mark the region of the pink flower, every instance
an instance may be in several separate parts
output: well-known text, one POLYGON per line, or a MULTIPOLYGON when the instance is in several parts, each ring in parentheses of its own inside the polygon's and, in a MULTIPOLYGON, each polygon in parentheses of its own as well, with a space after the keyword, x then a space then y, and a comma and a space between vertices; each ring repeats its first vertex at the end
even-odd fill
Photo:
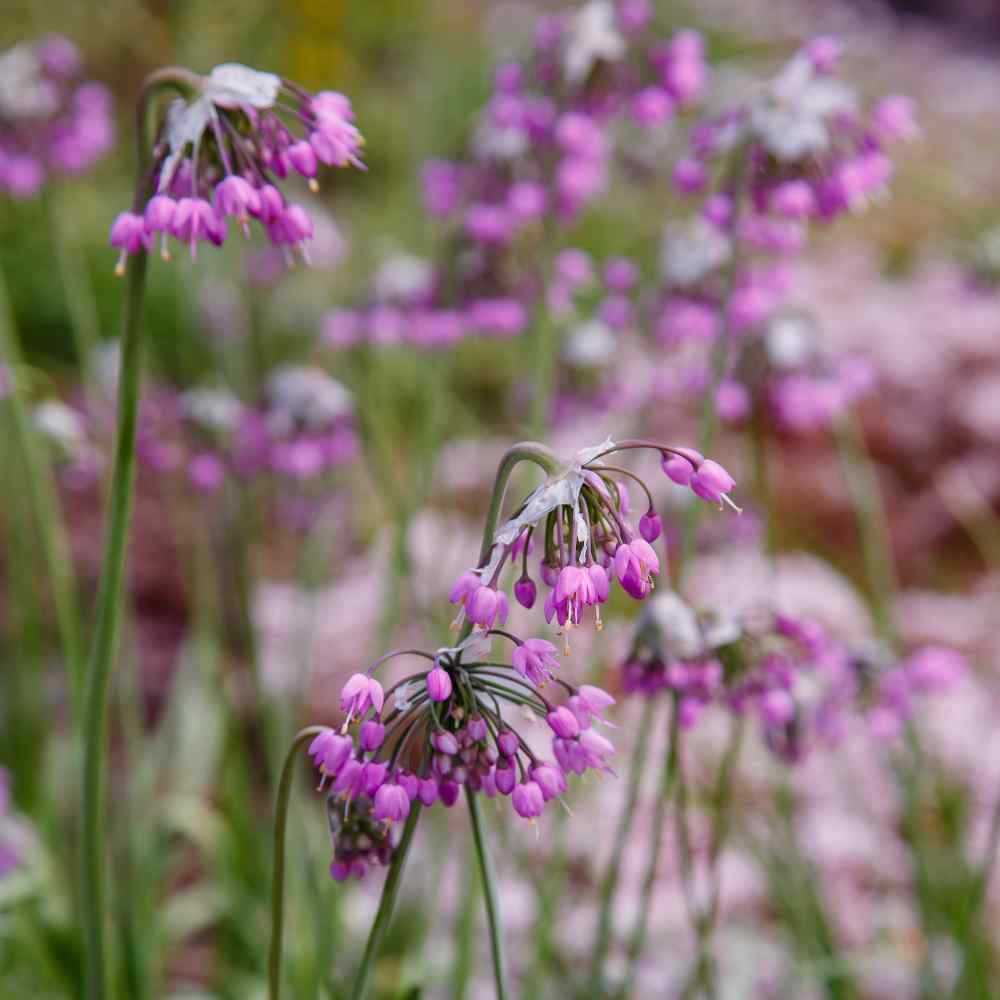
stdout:
POLYGON ((542 813, 544 806, 544 797, 541 788, 538 783, 532 780, 518 784, 513 790, 512 801, 515 811, 524 818, 533 819, 542 813))
POLYGON ((484 585, 479 585, 466 600, 465 607, 470 621, 486 629, 491 629, 497 624, 502 626, 506 623, 509 612, 509 602, 505 593, 484 585))
POLYGON ((324 729, 310 744, 308 751, 313 758, 315 765, 321 768, 327 775, 336 776, 353 753, 353 742, 349 737, 335 733, 333 729, 324 729))
POLYGON ((560 706, 547 713, 546 720, 549 726, 557 737, 564 739, 572 739, 578 736, 580 732, 579 723, 570 709, 564 706, 560 706))
POLYGON ((566 781, 565 776, 561 769, 555 765, 547 763, 542 763, 532 768, 530 773, 531 779, 539 787, 544 801, 548 801, 561 795, 566 791, 566 781))
POLYGON ((450 675, 442 666, 435 666, 428 674, 426 681, 428 696, 432 702, 444 702, 451 696, 453 687, 450 675))
POLYGON ((405 790, 398 784, 385 783, 381 785, 375 793, 373 804, 374 819, 391 823, 406 818, 410 811, 410 800, 405 790))
POLYGON ((660 571, 659 560, 651 546, 643 538, 637 538, 629 542, 622 542, 615 551, 614 562, 614 571, 623 588, 634 598, 641 599, 652 589, 652 576, 658 575, 660 571))
POLYGON ((570 700, 570 706, 583 729, 589 725, 590 716, 604 722, 608 721, 603 714, 605 709, 616 702, 614 697, 602 689, 591 685, 582 685, 574 696, 570 700))
POLYGON ((124 274, 126 257, 149 248, 149 237, 146 231, 143 217, 131 212, 123 212, 117 216, 111 228, 110 235, 110 245, 121 251, 116 267, 116 274, 124 274))
POLYGON ((341 692, 341 710, 346 713, 349 719, 355 716, 364 716, 370 708, 377 714, 381 713, 384 701, 384 693, 381 684, 373 678, 361 673, 355 673, 346 682, 341 692))
POLYGON ((693 492, 702 499, 722 505, 722 501, 735 485, 734 479, 717 463, 709 459, 702 462, 695 473, 691 478, 689 484, 693 492))
POLYGON ((514 668, 524 677, 540 687, 545 684, 559 665, 556 655, 556 647, 551 643, 542 639, 533 638, 526 640, 515 649, 511 661, 514 668))

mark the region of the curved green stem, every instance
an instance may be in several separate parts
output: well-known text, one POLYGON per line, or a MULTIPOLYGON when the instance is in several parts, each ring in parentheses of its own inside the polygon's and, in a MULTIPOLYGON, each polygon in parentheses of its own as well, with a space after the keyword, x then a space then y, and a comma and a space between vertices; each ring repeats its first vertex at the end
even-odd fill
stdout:
MULTIPOLYGON (((537 465, 551 477, 560 467, 559 459, 547 446, 538 442, 525 441, 512 446, 502 458, 494 481, 490 504, 485 521, 479 559, 480 564, 485 564, 489 557, 493 545, 493 541, 510 477, 517 465, 524 460, 537 465)), ((461 642, 471 634, 472 625, 467 618, 459 636, 461 642)))
POLYGON ((647 760, 648 737, 655 710, 655 699, 645 699, 640 720, 630 767, 629 783, 624 808, 620 817, 613 842, 612 853, 600 887, 598 922, 591 965, 591 980, 595 988, 602 982, 603 969, 610 946, 612 927, 612 906, 619 878, 625 847, 637 807, 641 782, 647 760))
POLYGON ((489 927, 497 1000, 507 1000, 508 994, 503 936, 499 906, 496 890, 496 878, 487 844, 483 833, 481 812, 478 798, 472 790, 466 787, 466 797, 481 880, 484 893, 484 899, 489 927))
MULTIPOLYGON (((117 425, 106 539, 96 610, 96 619, 87 670, 87 688, 84 712, 84 758, 82 788, 82 827, 80 876, 81 920, 83 929, 85 996, 90 1000, 103 1000, 108 994, 104 933, 106 910, 104 876, 104 778, 106 747, 106 719, 109 684, 121 612, 126 543, 132 504, 141 361, 141 318, 147 263, 145 250, 129 256, 126 273, 127 293, 121 344, 121 363, 118 388, 117 425)), ((137 175, 133 208, 139 212, 147 194, 149 150, 146 135, 147 110, 155 94, 165 87, 186 91, 197 78, 185 70, 168 69, 148 76, 137 103, 136 116, 137 175)))
POLYGON ((363 956, 350 993, 351 1000, 361 1000, 366 994, 373 964, 381 942, 392 916, 406 859, 422 808, 420 801, 416 799, 411 805, 411 810, 405 825, 402 838, 395 852, 385 880, 379 905, 369 936, 363 956))
POLYGON ((281 988, 281 964, 283 941, 284 909, 285 846, 288 809, 294 774, 294 767, 298 752, 304 745, 322 732, 325 727, 311 726, 298 731, 291 744, 283 765, 276 799, 271 907, 272 930, 268 966, 269 1000, 279 1000, 281 988))
POLYGON ((514 469, 521 461, 529 461, 539 466, 548 475, 554 474, 560 466, 559 459, 547 446, 538 442, 526 441, 512 446, 505 454, 500 463, 494 482, 490 505, 484 525, 483 539, 480 554, 480 562, 484 562, 489 556, 501 509, 509 480, 514 469))

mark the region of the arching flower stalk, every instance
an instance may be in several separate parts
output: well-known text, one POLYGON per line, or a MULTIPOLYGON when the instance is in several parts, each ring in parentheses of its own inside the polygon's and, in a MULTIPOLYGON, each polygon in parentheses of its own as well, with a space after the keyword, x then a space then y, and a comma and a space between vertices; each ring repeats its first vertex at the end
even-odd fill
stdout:
MULTIPOLYGON (((498 997, 507 995, 496 895, 479 815, 478 796, 509 797, 515 813, 531 822, 566 791, 568 775, 610 770, 614 746, 597 730, 613 697, 594 685, 575 686, 558 676, 557 647, 545 639, 519 636, 505 629, 510 602, 499 581, 505 565, 520 566, 514 596, 529 609, 536 602, 536 586, 527 568, 533 533, 543 534, 541 576, 550 589, 545 616, 567 632, 583 623, 585 610, 592 605, 599 628, 599 605, 607 600, 612 576, 637 600, 649 595, 661 564, 652 546, 662 528, 651 504, 636 526, 631 522, 625 479, 638 480, 648 500, 650 491, 631 473, 600 461, 617 452, 650 447, 660 455, 668 474, 684 480, 700 496, 722 502, 735 484, 721 467, 692 451, 636 440, 615 443, 610 439, 563 462, 543 445, 529 442, 510 448, 497 473, 478 565, 461 576, 450 598, 463 606, 454 624, 462 633, 456 645, 430 652, 410 649, 385 653, 367 671, 351 676, 340 693, 344 721, 339 731, 324 727, 308 748, 321 775, 333 843, 332 876, 339 881, 364 876, 373 865, 390 865, 387 880, 352 996, 364 996, 370 970, 392 909, 402 869, 421 807, 454 805, 464 788, 485 890, 498 997), (514 508, 514 514, 497 527, 512 470, 527 460, 546 472, 547 480, 514 508), (552 760, 540 758, 511 718, 513 710, 543 720, 551 734, 552 760), (387 690, 375 674, 402 656, 425 660, 426 669, 403 676, 387 690), (513 645, 509 659, 492 650, 497 642, 513 645), (681 474, 674 460, 687 466, 681 474)), ((280 991, 280 968, 271 964, 272 998, 280 991)), ((272 963, 280 963, 280 941, 272 949, 272 963)))
POLYGON ((519 505, 514 515, 493 534, 477 566, 463 573, 450 593, 450 601, 461 606, 453 627, 467 623, 484 631, 506 623, 510 602, 500 580, 509 565, 518 575, 513 587, 515 599, 528 609, 537 601, 537 586, 528 565, 531 555, 537 554, 537 574, 549 591, 543 605, 546 621, 560 626, 568 654, 570 630, 583 624, 591 607, 595 628, 601 629, 600 605, 608 600, 614 580, 634 599, 640 600, 652 593, 662 565, 652 545, 662 533, 662 521, 655 509, 650 489, 636 473, 601 461, 614 454, 637 449, 650 449, 659 455, 664 473, 674 482, 687 486, 702 499, 736 508, 729 496, 736 482, 721 466, 692 449, 634 439, 616 442, 611 439, 579 452, 519 505), (644 512, 636 520, 629 489, 630 482, 641 491, 644 512))
POLYGON ((171 235, 195 248, 201 239, 221 243, 226 233, 225 216, 233 215, 244 226, 251 216, 261 219, 273 243, 302 249, 312 227, 302 209, 288 205, 272 180, 286 176, 290 166, 309 178, 315 172, 297 134, 278 116, 279 100, 294 99, 288 116, 295 115, 302 139, 320 162, 343 166, 356 163, 360 137, 352 123, 348 99, 330 92, 313 96, 278 77, 229 63, 205 77, 175 66, 149 75, 137 101, 136 126, 137 170, 132 211, 120 214, 111 227, 111 244, 121 251, 117 270, 128 278, 117 399, 116 435, 108 526, 88 669, 85 710, 80 879, 86 998, 96 1000, 107 995, 104 947, 105 907, 103 814, 107 696, 120 616, 126 540, 131 511, 138 417, 142 308, 148 250, 155 235, 171 235), (147 137, 147 115, 156 96, 168 88, 182 95, 170 105, 151 149, 147 137))

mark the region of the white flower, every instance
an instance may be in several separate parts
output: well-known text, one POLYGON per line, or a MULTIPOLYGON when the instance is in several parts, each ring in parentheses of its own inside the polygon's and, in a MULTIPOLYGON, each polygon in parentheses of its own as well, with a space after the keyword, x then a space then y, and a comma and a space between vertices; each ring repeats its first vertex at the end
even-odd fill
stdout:
POLYGON ((687 287, 697 283, 719 268, 729 260, 731 253, 730 240, 711 224, 699 216, 685 222, 669 224, 665 230, 661 251, 661 267, 663 276, 668 283, 676 287, 687 287))
POLYGON ((593 0, 578 11, 569 28, 563 53, 563 65, 566 78, 572 84, 579 83, 587 77, 596 61, 615 62, 625 54, 626 42, 617 27, 614 6, 606 0, 593 0))
POLYGON ((814 323, 802 313, 783 313, 775 316, 768 324, 764 340, 765 352, 772 366, 780 370, 794 370, 803 367, 813 354, 816 334, 814 323))
POLYGON ((685 601, 673 591, 658 590, 647 601, 640 619, 639 632, 649 630, 656 633, 658 644, 662 644, 670 654, 681 659, 689 659, 700 655, 704 649, 704 638, 695 613, 685 601))
POLYGON ((398 253, 386 258, 380 265, 376 273, 373 284, 375 297, 380 301, 389 301, 394 300, 409 301, 425 294, 429 289, 433 280, 433 270, 427 259, 408 253, 398 253))
POLYGON ((267 384, 267 394, 273 408, 270 420, 273 429, 279 433, 287 433, 297 421, 313 431, 323 429, 336 420, 351 414, 353 407, 351 394, 343 385, 319 368, 289 365, 280 367, 271 374, 267 384))
POLYGON ((793 58, 773 81, 759 100, 751 106, 750 127, 770 152, 779 159, 791 162, 826 151, 830 144, 829 125, 837 116, 851 114, 856 108, 856 99, 853 90, 841 81, 818 75, 807 55, 799 54, 793 58))
POLYGON ((33 45, 29 43, 22 43, 0 54, 0 118, 10 119, 44 117, 55 111, 59 103, 59 95, 52 83, 43 76, 42 67, 33 45))
POLYGON ((266 109, 274 105, 282 85, 281 79, 274 74, 258 71, 240 63, 227 63, 216 66, 211 72, 203 91, 204 95, 215 105, 228 108, 244 106, 266 109))
POLYGON ((564 343, 562 351, 564 360, 572 366, 595 368, 603 366, 611 362, 618 348, 618 340, 614 333, 604 322, 597 318, 591 318, 573 329, 564 343))
POLYGON ((34 411, 34 420, 37 428, 54 443, 70 454, 77 454, 86 446, 86 435, 83 423, 78 413, 58 400, 48 400, 39 404, 34 411))
POLYGON ((229 390, 210 387, 201 387, 182 394, 180 400, 183 413, 195 423, 210 431, 220 433, 230 432, 237 427, 243 412, 243 405, 229 390))
POLYGON ((479 123, 473 137, 473 147, 476 157, 480 159, 513 160, 524 154, 529 148, 528 136, 525 130, 515 125, 500 126, 493 122, 487 114, 479 123))

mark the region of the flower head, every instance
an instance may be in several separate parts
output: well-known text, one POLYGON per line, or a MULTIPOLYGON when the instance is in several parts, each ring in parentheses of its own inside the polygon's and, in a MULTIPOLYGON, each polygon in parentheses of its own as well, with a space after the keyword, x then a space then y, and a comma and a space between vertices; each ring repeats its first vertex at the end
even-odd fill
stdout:
POLYGON ((193 257, 200 243, 222 244, 228 236, 227 219, 231 219, 249 236, 251 219, 262 225, 273 245, 281 249, 291 263, 293 249, 307 256, 307 244, 314 234, 314 224, 302 206, 287 202, 279 186, 290 173, 298 173, 315 190, 319 163, 335 167, 364 167, 359 157, 363 141, 354 121, 349 100, 342 94, 328 91, 312 94, 277 76, 234 63, 216 66, 207 77, 185 76, 184 85, 193 92, 188 99, 176 99, 170 106, 154 147, 149 199, 142 207, 145 241, 115 239, 115 229, 121 229, 121 215, 112 230, 112 243, 126 255, 148 248, 148 240, 159 233, 164 257, 169 257, 166 236, 188 244, 193 257))

